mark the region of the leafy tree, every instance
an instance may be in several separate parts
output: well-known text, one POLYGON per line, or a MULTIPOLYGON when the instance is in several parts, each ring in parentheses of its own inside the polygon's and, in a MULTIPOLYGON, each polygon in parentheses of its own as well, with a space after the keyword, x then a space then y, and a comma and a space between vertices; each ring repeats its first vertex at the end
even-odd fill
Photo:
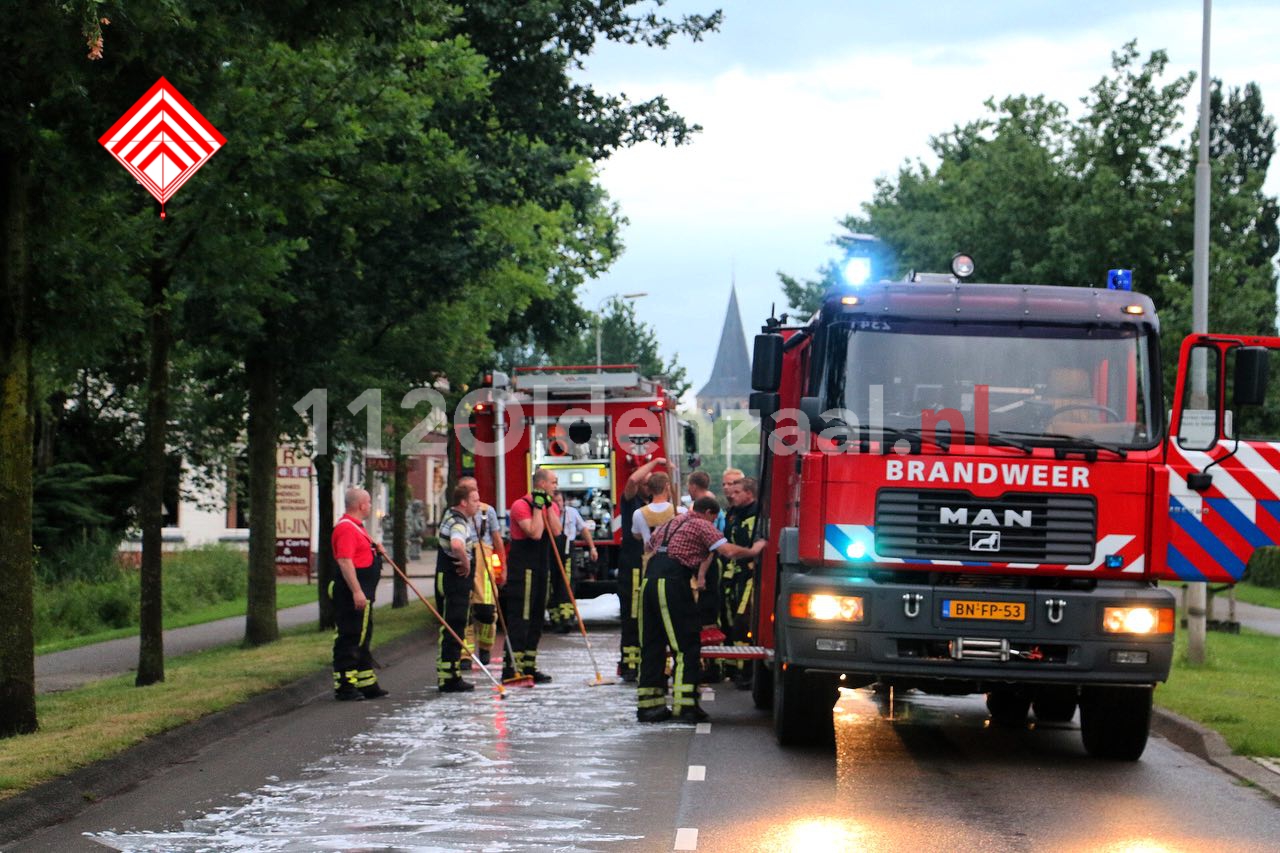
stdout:
POLYGON ((494 364, 507 372, 521 366, 554 365, 592 365, 596 363, 597 329, 600 333, 602 364, 636 364, 642 376, 663 377, 669 391, 678 397, 690 387, 686 370, 679 362, 677 354, 664 363, 656 330, 638 319, 635 305, 615 296, 606 302, 603 314, 598 316, 586 312, 575 302, 561 307, 573 323, 560 339, 548 346, 528 333, 494 352, 494 364))
MULTIPOLYGON (((848 216, 835 243, 849 249, 859 231, 873 234, 895 253, 897 275, 911 269, 942 270, 955 250, 974 255, 980 281, 1096 285, 1109 267, 1133 268, 1135 286, 1152 296, 1161 312, 1165 364, 1176 364, 1178 345, 1190 326, 1195 137, 1179 139, 1181 107, 1194 79, 1190 73, 1164 83, 1168 57, 1158 50, 1142 61, 1133 42, 1113 55, 1112 72, 1089 91, 1080 120, 1069 121, 1065 107, 1040 97, 1018 96, 987 104, 989 115, 930 140, 939 164, 906 163, 894 178, 882 179, 860 216, 848 216)), ((1274 332, 1276 276, 1272 261, 1278 246, 1276 200, 1261 191, 1274 146, 1274 124, 1264 111, 1256 84, 1223 95, 1218 83, 1211 101, 1213 171, 1210 328, 1268 334, 1274 332)), ((780 276, 791 306, 812 311, 827 287, 839 281, 836 266, 827 265, 815 281, 780 276)), ((1175 371, 1165 371, 1170 390, 1175 371)))

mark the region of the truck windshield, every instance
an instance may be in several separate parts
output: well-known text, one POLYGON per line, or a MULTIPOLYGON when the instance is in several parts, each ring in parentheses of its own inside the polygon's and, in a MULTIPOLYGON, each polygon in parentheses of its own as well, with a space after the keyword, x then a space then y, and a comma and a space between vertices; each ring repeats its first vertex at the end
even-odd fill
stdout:
POLYGON ((829 407, 845 409, 844 420, 849 424, 904 430, 936 428, 939 435, 966 430, 993 436, 1004 434, 1027 443, 1099 443, 1118 448, 1151 447, 1160 434, 1151 358, 1154 342, 1142 327, 1092 328, 1045 326, 957 326, 949 323, 856 321, 829 326, 823 397, 829 407))

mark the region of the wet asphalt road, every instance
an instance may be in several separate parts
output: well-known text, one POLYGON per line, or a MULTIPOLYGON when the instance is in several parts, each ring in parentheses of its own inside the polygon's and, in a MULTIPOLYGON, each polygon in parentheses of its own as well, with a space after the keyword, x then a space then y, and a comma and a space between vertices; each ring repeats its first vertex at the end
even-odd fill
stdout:
MULTIPOLYGON (((626 685, 588 686, 594 671, 577 637, 544 640, 542 665, 557 678, 552 685, 512 691, 504 702, 487 691, 442 696, 426 685, 435 670, 430 647, 380 674, 394 696, 375 702, 338 704, 321 697, 292 713, 251 727, 158 774, 135 790, 96 804, 69 823, 46 831, 8 850, 271 851, 364 850, 483 851, 851 851, 1280 851, 1280 809, 1274 801, 1156 737, 1140 763, 1108 764, 1085 757, 1075 724, 1008 730, 990 728, 980 699, 907 695, 892 702, 864 691, 846 693, 837 710, 838 752, 785 751, 776 746, 767 716, 751 707, 749 695, 723 683, 703 700, 714 721, 703 727, 634 724, 634 689, 626 685)), ((593 635, 600 662, 612 662, 616 636, 605 629, 593 635)))

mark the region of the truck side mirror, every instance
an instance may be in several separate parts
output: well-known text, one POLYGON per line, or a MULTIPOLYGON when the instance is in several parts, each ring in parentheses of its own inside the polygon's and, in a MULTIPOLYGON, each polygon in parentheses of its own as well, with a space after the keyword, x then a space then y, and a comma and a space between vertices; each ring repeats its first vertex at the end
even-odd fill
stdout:
POLYGON ((752 369, 752 390, 763 392, 775 392, 780 388, 783 354, 783 338, 780 334, 772 333, 755 336, 752 369))
POLYGON ((682 424, 683 440, 685 453, 692 456, 698 454, 698 440, 697 433, 693 425, 689 423, 682 424))
POLYGON ((818 434, 826 430, 828 425, 822 414, 823 409, 821 398, 814 396, 800 397, 800 409, 808 428, 811 433, 818 434))
POLYGON ((749 398, 749 410, 756 412, 762 424, 766 423, 778 410, 780 406, 780 395, 775 392, 753 392, 749 398))
POLYGON ((1262 405, 1265 401, 1269 374, 1269 350, 1265 347, 1240 347, 1235 352, 1235 366, 1233 388, 1233 407, 1262 405))

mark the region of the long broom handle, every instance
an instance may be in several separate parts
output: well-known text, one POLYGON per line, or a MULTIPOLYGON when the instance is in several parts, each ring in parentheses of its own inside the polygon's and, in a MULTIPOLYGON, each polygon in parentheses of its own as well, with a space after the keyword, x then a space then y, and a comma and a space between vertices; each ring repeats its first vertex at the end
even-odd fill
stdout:
MULTIPOLYGON (((594 655, 581 613, 573 593, 570 579, 564 565, 563 560, 553 537, 548 537, 553 552, 560 572, 565 581, 567 590, 571 600, 581 633, 584 639, 589 656, 594 668, 597 681, 603 680, 600 669, 594 655)), ((545 527, 547 509, 543 507, 542 511, 545 527)))
MULTIPOLYGON (((513 662, 515 658, 500 599, 500 591, 486 558, 484 571, 486 579, 494 597, 495 610, 503 633, 504 645, 513 662)), ((480 550, 483 557, 484 555, 483 545, 480 550)))
POLYGON ((408 577, 404 571, 386 554, 385 550, 380 548, 380 552, 398 575, 404 580, 407 585, 430 611, 439 620, 441 625, 459 645, 462 652, 466 654, 489 679, 500 693, 505 693, 505 687, 489 671, 487 667, 480 663, 466 646, 465 642, 448 624, 437 608, 426 599, 408 577))

